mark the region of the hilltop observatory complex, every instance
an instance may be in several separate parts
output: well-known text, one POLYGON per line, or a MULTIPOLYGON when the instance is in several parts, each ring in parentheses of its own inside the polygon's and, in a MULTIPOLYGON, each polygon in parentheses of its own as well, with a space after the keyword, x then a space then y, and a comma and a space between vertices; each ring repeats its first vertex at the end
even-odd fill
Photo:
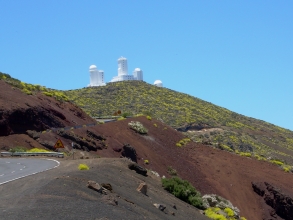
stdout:
MULTIPOLYGON (((132 75, 128 75, 128 68, 127 59, 124 57, 120 57, 118 60, 118 75, 113 77, 111 81, 109 82, 114 82, 125 81, 134 80, 143 81, 143 71, 139 68, 135 68, 132 75)), ((90 77, 90 83, 88 87, 98 86, 102 86, 106 85, 104 81, 104 71, 102 70, 98 70, 96 65, 92 65, 89 67, 90 77)), ((155 86, 159 86, 162 87, 162 83, 158 85, 155 86)))

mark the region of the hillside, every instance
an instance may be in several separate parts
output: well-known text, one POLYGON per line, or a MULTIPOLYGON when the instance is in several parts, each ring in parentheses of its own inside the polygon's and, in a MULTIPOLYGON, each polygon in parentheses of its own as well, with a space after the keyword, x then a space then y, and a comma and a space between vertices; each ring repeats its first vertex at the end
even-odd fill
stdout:
POLYGON ((241 115, 197 98, 165 88, 159 88, 144 82, 134 81, 110 83, 103 87, 95 87, 66 91, 63 93, 74 103, 79 106, 90 115, 96 117, 112 115, 119 110, 128 115, 142 114, 150 115, 183 132, 195 141, 200 143, 204 143, 233 152, 244 152, 249 153, 261 160, 265 160, 267 158, 276 159, 289 164, 293 164, 293 132, 263 121, 241 115))
MULTIPOLYGON (((160 183, 154 186, 151 180, 154 171, 169 178, 176 175, 190 182, 202 195, 211 194, 216 194, 230 201, 240 209, 240 215, 250 219, 292 219, 293 214, 293 193, 292 186, 293 182, 292 167, 285 164, 280 160, 264 156, 271 155, 283 156, 288 162, 292 156, 278 151, 275 145, 259 149, 252 143, 243 141, 253 135, 257 135, 256 144, 263 144, 258 140, 264 136, 273 137, 278 130, 279 136, 290 138, 291 132, 257 120, 239 116, 241 124, 253 125, 255 129, 241 128, 221 124, 221 120, 213 118, 210 122, 204 121, 191 122, 175 129, 165 123, 168 119, 157 116, 154 112, 146 112, 151 102, 145 104, 141 112, 151 116, 133 117, 103 124, 96 122, 78 107, 78 98, 75 104, 69 101, 74 95, 68 93, 79 93, 82 101, 83 92, 87 93, 88 101, 101 91, 105 92, 104 96, 110 101, 112 92, 123 93, 127 90, 119 87, 123 84, 128 90, 127 83, 135 95, 135 89, 131 82, 113 84, 100 88, 89 88, 76 91, 63 92, 45 88, 41 86, 24 83, 12 78, 8 75, 0 74, 0 94, 1 122, 0 147, 2 151, 20 147, 30 148, 37 147, 52 150, 57 140, 61 139, 65 147, 62 151, 67 155, 60 162, 68 168, 63 169, 59 176, 42 176, 36 190, 32 190, 30 184, 24 185, 22 189, 28 193, 9 206, 7 214, 13 218, 18 217, 27 205, 25 201, 29 197, 32 204, 39 204, 35 210, 31 205, 26 211, 28 219, 42 217, 44 212, 53 204, 57 210, 62 205, 62 201, 70 201, 72 205, 66 207, 67 213, 77 210, 89 210, 90 220, 96 213, 94 209, 96 200, 101 205, 103 198, 96 196, 92 197, 90 192, 84 185, 88 179, 111 182, 120 194, 119 201, 129 211, 129 204, 120 199, 133 197, 130 186, 123 188, 118 180, 125 180, 125 176, 133 176, 126 167, 121 168, 121 172, 110 164, 102 164, 99 158, 115 158, 124 157, 133 158, 142 167, 148 169, 149 177, 141 177, 135 174, 138 178, 151 184, 149 199, 156 198, 160 183), (229 138, 243 138, 241 143, 233 142, 225 144, 225 138, 221 143, 210 142, 213 137, 226 137, 227 133, 229 138), (147 130, 146 134, 140 134, 129 127, 130 121, 139 121, 147 130), (91 167, 92 171, 88 173, 79 173, 76 166, 80 159, 91 167), (125 147, 130 145, 131 153, 126 153, 125 147), (191 141, 184 135, 191 135, 195 142, 191 141), (259 155, 257 150, 262 150, 265 155, 259 155), (204 138, 196 140, 201 134, 204 138), (241 154, 238 150, 246 152, 241 154), (75 164, 74 168, 69 164, 75 164), (40 195, 33 192, 40 192, 40 195)), ((227 118, 237 114, 184 94, 178 93, 167 89, 154 87, 145 83, 138 83, 138 87, 147 94, 152 90, 152 99, 158 99, 157 104, 163 106, 165 97, 196 109, 197 103, 205 109, 223 114, 227 118)), ((152 204, 136 200, 133 209, 147 210, 149 216, 154 215, 159 219, 162 213, 158 214, 152 204)), ((129 213, 134 219, 140 214, 136 212, 131 214, 120 207, 113 208, 106 203, 104 217, 112 210, 125 213, 122 218, 127 219, 129 213)), ((0 204, 4 208, 13 201, 17 194, 12 194, 1 186, 0 192, 5 194, 6 204, 0 204)), ((177 213, 186 211, 180 208, 175 216, 176 219, 187 219, 177 213)), ((159 202, 167 202, 172 209, 170 196, 159 202)), ((127 110, 120 105, 115 111, 121 110, 123 115, 127 110)), ((278 148, 290 152, 290 148, 278 148)), ((193 208, 190 213, 199 213, 193 208)), ((137 108, 137 112, 129 112, 133 114, 140 113, 137 108)), ((18 184, 17 180, 14 185, 17 189, 18 184)), ((161 107, 160 111, 169 110, 161 107)), ((169 103, 171 112, 173 104, 169 103)), ((72 215, 64 214, 66 218, 72 215)), ((141 96, 139 92, 135 96, 141 96)), ((181 107, 175 103, 175 107, 181 107)), ((139 100, 144 103, 143 98, 139 100)))

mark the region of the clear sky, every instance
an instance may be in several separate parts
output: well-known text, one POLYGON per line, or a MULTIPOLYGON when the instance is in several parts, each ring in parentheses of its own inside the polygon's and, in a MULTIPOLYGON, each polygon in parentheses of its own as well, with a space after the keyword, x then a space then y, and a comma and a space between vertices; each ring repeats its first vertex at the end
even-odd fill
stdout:
POLYGON ((247 0, 243 1, 229 0, 91 0, 84 1, 76 0, 52 0, 48 1, 32 0, 0 0, 0 70, 27 83, 40 84, 50 88, 65 90, 85 87, 89 82, 89 66, 94 63, 100 70, 104 70, 106 82, 110 81, 113 76, 117 75, 117 59, 121 56, 128 58, 129 74, 137 67, 143 70, 145 82, 152 83, 157 79, 162 80, 165 87, 197 97, 241 114, 266 121, 293 130, 293 0, 247 0))

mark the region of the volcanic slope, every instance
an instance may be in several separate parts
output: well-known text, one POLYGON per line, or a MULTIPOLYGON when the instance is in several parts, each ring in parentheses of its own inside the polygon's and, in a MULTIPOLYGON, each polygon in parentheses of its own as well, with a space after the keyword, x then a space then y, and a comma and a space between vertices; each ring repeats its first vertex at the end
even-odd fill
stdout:
POLYGON ((165 88, 161 88, 139 81, 123 81, 125 82, 110 83, 102 87, 94 87, 75 90, 64 91, 70 100, 79 106, 90 115, 98 117, 100 116, 111 115, 119 110, 123 113, 131 115, 142 113, 150 115, 183 132, 188 132, 187 135, 195 141, 201 143, 208 143, 217 147, 221 145, 221 147, 229 151, 238 151, 251 153, 263 158, 274 158, 293 165, 293 132, 266 122, 241 115, 197 98, 165 88))
MULTIPOLYGON (((240 209, 242 215, 249 219, 262 219, 271 214, 277 216, 272 209, 263 202, 263 198, 256 194, 252 187, 252 182, 268 183, 288 194, 292 194, 293 176, 290 172, 286 173, 277 166, 268 162, 245 157, 207 146, 200 143, 189 142, 185 144, 180 144, 185 137, 182 133, 156 119, 149 120, 144 116, 99 125, 92 127, 81 126, 77 129, 67 130, 62 129, 57 132, 38 132, 51 127, 69 126, 93 123, 93 119, 87 116, 81 109, 63 100, 65 96, 50 90, 42 91, 41 87, 21 83, 14 80, 13 83, 7 84, 7 79, 1 79, 1 122, 6 133, 0 136, 1 148, 17 146, 33 147, 37 145, 43 147, 52 147, 49 142, 55 143, 58 138, 62 139, 68 156, 64 159, 95 157, 121 157, 124 145, 129 144, 137 150, 137 159, 139 164, 169 177, 168 168, 176 169, 179 176, 191 182, 202 194, 215 193, 229 200, 240 209), (128 123, 133 120, 140 121, 148 130, 148 135, 141 135, 129 128, 128 123), (15 112, 22 112, 17 120, 13 120, 15 112), (72 154, 72 142, 75 142, 76 153, 72 154), (35 130, 33 134, 27 135, 26 129, 35 130), (149 161, 148 165, 143 164, 145 160, 149 161)), ((274 219, 282 219, 278 217, 274 219)))
MULTIPOLYGON (((202 194, 217 194, 231 201, 233 205, 240 209, 240 215, 250 219, 263 219, 273 213, 272 208, 265 204, 260 196, 253 191, 252 182, 266 182, 292 195, 293 193, 293 177, 292 173, 286 173, 276 165, 265 161, 259 161, 254 158, 244 157, 215 148, 198 143, 190 142, 180 147, 175 145, 186 137, 182 134, 171 127, 155 119, 148 120, 145 116, 140 116, 119 121, 102 124, 92 127, 73 130, 66 133, 88 139, 90 139, 89 132, 96 134, 103 138, 104 148, 101 148, 95 152, 82 152, 87 156, 91 157, 94 155, 104 158, 115 157, 121 157, 124 145, 129 144, 136 149, 138 164, 165 176, 170 177, 168 170, 171 167, 177 171, 178 176, 191 182, 202 194), (144 135, 137 133, 129 127, 128 123, 132 121, 139 121, 148 129, 148 133, 144 135), (144 164, 146 159, 149 164, 144 164)), ((71 139, 66 139, 67 135, 58 136, 53 133, 45 133, 40 136, 43 141, 60 138, 63 142, 69 151, 71 148, 71 139)), ((75 158, 82 153, 76 149, 75 158)), ((92 139, 99 146, 99 141, 92 139)), ((283 219, 278 217, 275 219, 283 219)))
MULTIPOLYGON (((40 132, 53 127, 57 128, 62 127, 80 125, 92 123, 96 122, 77 106, 69 102, 58 100, 56 98, 45 95, 40 91, 34 91, 27 95, 28 90, 21 89, 12 84, 7 83, 5 79, 1 79, 0 84, 0 148, 8 150, 9 149, 17 146, 21 146, 26 148, 43 147, 37 141, 27 135, 26 130, 32 130, 36 132, 40 132)), ((24 85, 31 85, 29 84, 23 84, 24 85)), ((19 81, 15 80, 13 81, 17 82, 19 81)))

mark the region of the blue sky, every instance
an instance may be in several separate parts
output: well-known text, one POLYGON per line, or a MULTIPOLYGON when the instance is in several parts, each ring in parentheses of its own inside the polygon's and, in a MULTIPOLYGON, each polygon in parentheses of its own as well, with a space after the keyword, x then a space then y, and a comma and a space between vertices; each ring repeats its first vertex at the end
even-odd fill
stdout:
POLYGON ((208 0, 204 1, 190 0, 123 0, 89 0, 85 1, 71 0, 52 0, 48 1, 30 0, 0 0, 1 15, 0 20, 0 71, 8 74, 25 82, 43 85, 50 88, 66 90, 85 87, 89 82, 89 74, 88 69, 91 64, 97 65, 98 69, 105 71, 105 81, 110 81, 113 76, 117 75, 117 59, 121 56, 128 58, 129 74, 137 67, 143 69, 145 82, 152 83, 157 79, 163 80, 164 86, 177 91, 186 93, 244 115, 263 120, 293 130, 293 12, 293 1, 255 0, 238 1, 232 0, 208 0))

